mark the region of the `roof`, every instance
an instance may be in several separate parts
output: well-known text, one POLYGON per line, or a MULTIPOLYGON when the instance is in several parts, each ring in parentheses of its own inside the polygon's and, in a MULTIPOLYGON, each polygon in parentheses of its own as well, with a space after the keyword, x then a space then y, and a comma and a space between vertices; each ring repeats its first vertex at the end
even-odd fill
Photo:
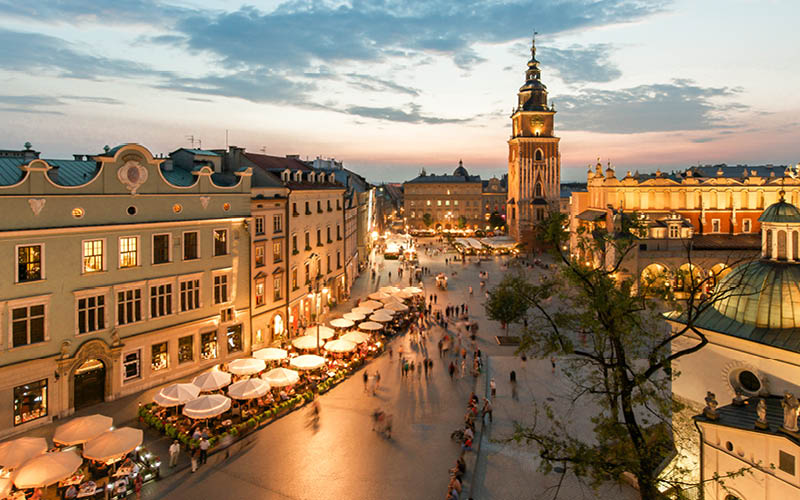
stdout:
POLYGON ((797 207, 781 198, 781 200, 767 207, 758 219, 759 222, 776 223, 800 223, 800 211, 797 207))
POLYGON ((220 156, 220 154, 212 151, 199 149, 185 148, 181 148, 175 151, 180 151, 182 150, 196 155, 215 156, 220 156))
POLYGON ((25 173, 19 167, 27 162, 22 158, 4 158, 0 157, 0 185, 4 185, 6 186, 15 184, 21 180, 25 173))
POLYGON ((79 186, 85 184, 95 177, 98 171, 97 162, 93 160, 49 160, 45 160, 50 166, 58 168, 57 175, 52 170, 47 174, 56 184, 64 186, 79 186))
POLYGON ((161 164, 160 169, 163 176, 169 183, 175 186, 186 187, 193 185, 196 181, 196 177, 189 171, 183 168, 174 165, 171 170, 167 170, 164 163, 161 164))
POLYGON ((756 428, 755 424, 758 419, 756 411, 759 397, 752 397, 745 400, 745 405, 739 406, 733 404, 717 407, 718 419, 714 420, 709 419, 702 414, 694 416, 695 421, 744 430, 752 432, 782 437, 800 446, 800 440, 779 430, 783 423, 784 414, 781 404, 783 397, 771 395, 764 398, 766 409, 766 418, 769 428, 764 430, 756 428))
POLYGON ((577 218, 582 220, 589 221, 595 221, 606 218, 606 212, 604 211, 593 209, 589 209, 584 211, 577 215, 577 218))
POLYGON ((292 170, 297 170, 309 171, 314 170, 298 158, 290 157, 282 157, 244 152, 241 154, 258 167, 270 171, 283 171, 287 169, 292 170))
POLYGON ((450 175, 441 175, 430 174, 426 175, 421 175, 405 183, 405 184, 414 183, 481 183, 480 176, 472 176, 450 175))
POLYGON ((722 234, 695 234, 692 238, 692 248, 695 250, 752 250, 757 251, 761 249, 761 238, 759 234, 742 234, 738 235, 722 234))

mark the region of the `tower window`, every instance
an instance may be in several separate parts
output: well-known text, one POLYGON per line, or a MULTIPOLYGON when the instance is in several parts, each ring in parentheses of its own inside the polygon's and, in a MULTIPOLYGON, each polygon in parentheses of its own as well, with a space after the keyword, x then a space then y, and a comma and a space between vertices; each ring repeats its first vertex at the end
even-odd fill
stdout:
MULTIPOLYGON (((537 149, 535 152, 534 159, 537 161, 542 161, 543 159, 543 153, 541 149, 537 149)), ((536 133, 537 137, 539 135, 539 131, 537 129, 536 133)))

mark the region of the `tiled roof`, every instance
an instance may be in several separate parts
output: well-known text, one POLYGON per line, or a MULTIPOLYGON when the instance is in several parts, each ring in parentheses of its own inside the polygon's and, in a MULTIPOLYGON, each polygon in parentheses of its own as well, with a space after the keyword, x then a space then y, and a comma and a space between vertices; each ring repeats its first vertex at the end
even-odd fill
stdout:
POLYGON ((471 176, 441 175, 428 174, 424 176, 419 176, 405 183, 481 183, 480 176, 471 176))
POLYGON ((97 164, 93 159, 88 161, 82 160, 44 160, 50 165, 59 168, 55 180, 51 170, 48 174, 56 184, 64 186, 79 186, 85 184, 95 177, 98 171, 97 164))
POLYGON ((761 238, 759 234, 742 234, 738 235, 720 234, 695 234, 692 239, 692 249, 697 250, 760 250, 761 246, 761 238))
POLYGON ((197 149, 181 148, 183 150, 196 155, 215 156, 220 156, 220 154, 212 151, 206 150, 197 149))
POLYGON ((196 181, 196 177, 190 172, 183 168, 175 166, 170 170, 165 170, 163 162, 160 168, 161 168, 161 172, 166 180, 171 184, 175 186, 186 187, 193 185, 196 181))
POLYGON ((290 158, 243 152, 242 155, 257 166, 266 170, 279 172, 287 169, 296 170, 310 171, 313 169, 297 158, 290 158))
POLYGON ((0 158, 0 185, 4 185, 6 186, 15 184, 23 178, 24 172, 19 167, 26 162, 21 158, 0 158))

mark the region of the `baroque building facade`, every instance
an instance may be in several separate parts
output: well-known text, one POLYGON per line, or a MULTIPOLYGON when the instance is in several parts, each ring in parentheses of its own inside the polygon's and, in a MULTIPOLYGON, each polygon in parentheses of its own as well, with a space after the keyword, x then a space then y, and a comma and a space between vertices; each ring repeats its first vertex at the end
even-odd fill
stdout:
POLYGON ((147 389, 246 354, 250 349, 249 246, 250 169, 242 169, 226 174, 216 170, 213 162, 187 168, 168 159, 156 158, 141 144, 125 144, 92 156, 78 155, 72 160, 41 159, 33 149, 0 152, 0 204, 6 216, 0 235, 0 253, 6 265, 0 267, 0 435, 10 435, 72 413, 77 409, 147 389))
POLYGON ((561 158, 559 148, 560 138, 554 135, 554 122, 555 108, 548 104, 547 88, 541 80, 541 72, 536 56, 535 39, 531 48, 531 58, 527 64, 526 81, 519 90, 517 103, 511 116, 512 126, 512 134, 509 140, 508 169, 507 222, 510 235, 518 241, 551 211, 559 211, 561 158))

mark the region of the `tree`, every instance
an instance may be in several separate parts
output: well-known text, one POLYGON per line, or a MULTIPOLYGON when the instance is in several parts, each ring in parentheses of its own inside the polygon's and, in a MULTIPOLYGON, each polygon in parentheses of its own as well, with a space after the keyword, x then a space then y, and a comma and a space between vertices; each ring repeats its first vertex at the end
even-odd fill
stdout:
MULTIPOLYGON (((584 258, 572 257, 568 251, 564 215, 555 213, 537 228, 537 233, 558 261, 558 270, 533 283, 521 272, 508 272, 499 285, 491 291, 487 307, 488 317, 502 320, 516 317, 521 308, 529 326, 523 329, 518 353, 541 358, 564 355, 564 376, 574 391, 573 405, 585 408, 597 407, 597 412, 581 424, 593 430, 593 439, 585 440, 578 437, 565 418, 546 403, 537 403, 533 423, 524 425, 518 424, 511 440, 538 445, 542 471, 551 472, 557 465, 596 485, 611 480, 618 480, 622 473, 630 473, 636 478, 641 497, 648 500, 660 498, 659 486, 687 487, 683 479, 688 471, 675 469, 673 480, 660 477, 662 465, 674 449, 671 416, 683 407, 671 397, 672 362, 704 347, 709 341, 695 325, 697 318, 715 303, 741 292, 736 282, 707 294, 705 289, 715 277, 699 275, 685 282, 683 299, 679 301, 667 287, 651 287, 647 282, 635 287, 635 278, 620 278, 623 263, 645 228, 640 217, 619 213, 613 230, 597 229, 590 234, 580 231, 578 249, 584 258), (681 316, 681 322, 670 329, 663 315, 665 311, 674 311, 681 316), (673 350, 673 341, 688 335, 700 339, 673 350), (595 268, 586 254, 606 265, 595 268)), ((687 255, 691 264, 691 250, 687 246, 687 255)))
POLYGON ((433 222, 432 214, 428 213, 424 213, 422 218, 423 222, 426 226, 426 227, 430 227, 433 222))
POLYGON ((462 215, 463 216, 459 216, 457 223, 459 229, 463 229, 467 225, 467 221, 466 217, 462 215))
POLYGON ((489 225, 493 228, 498 228, 505 229, 506 223, 505 219, 496 211, 490 215, 489 221, 489 225))

